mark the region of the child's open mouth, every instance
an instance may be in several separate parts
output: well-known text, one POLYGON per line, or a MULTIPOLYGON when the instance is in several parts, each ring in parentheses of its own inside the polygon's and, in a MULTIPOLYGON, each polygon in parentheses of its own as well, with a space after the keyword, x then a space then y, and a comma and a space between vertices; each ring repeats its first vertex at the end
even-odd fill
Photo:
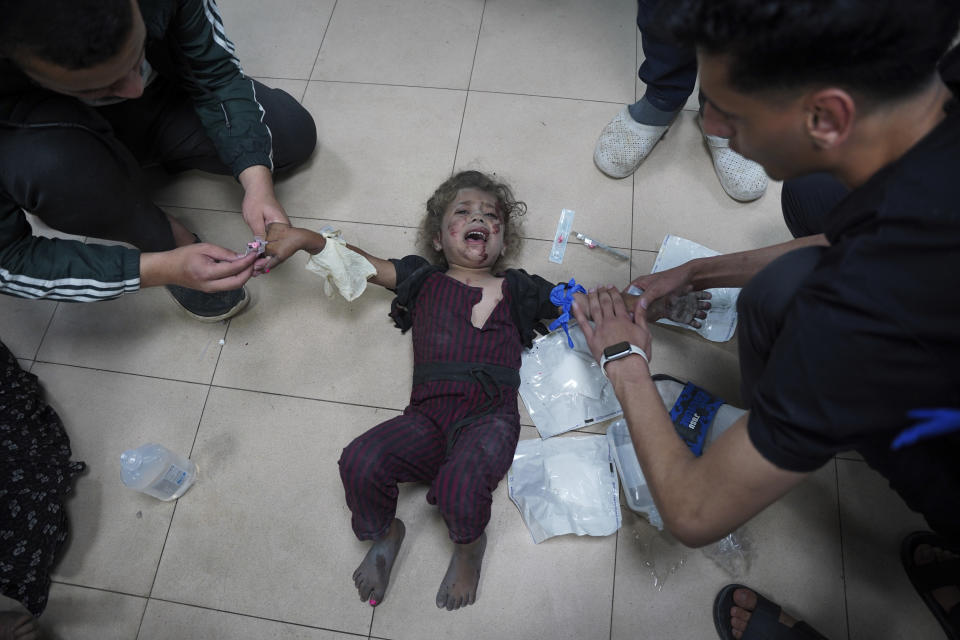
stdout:
POLYGON ((488 232, 484 230, 480 229, 476 229, 467 232, 464 237, 467 243, 485 243, 488 237, 488 232))

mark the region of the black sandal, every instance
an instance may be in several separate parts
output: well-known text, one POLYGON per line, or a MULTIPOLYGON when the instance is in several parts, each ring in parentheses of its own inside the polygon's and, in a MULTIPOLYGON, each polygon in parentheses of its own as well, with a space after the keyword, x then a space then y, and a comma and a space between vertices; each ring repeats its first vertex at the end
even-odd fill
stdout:
POLYGON ((946 611, 933 596, 932 591, 937 588, 951 585, 960 586, 960 559, 917 565, 914 559, 916 548, 922 543, 960 555, 960 545, 947 543, 940 535, 927 531, 917 531, 906 536, 901 544, 901 560, 906 573, 918 594, 939 622, 949 640, 960 640, 960 604, 954 606, 950 611, 946 611))
POLYGON ((792 627, 780 623, 779 618, 781 607, 758 593, 749 587, 739 584, 729 584, 718 593, 715 600, 713 613, 716 630, 722 640, 734 640, 731 624, 731 609, 735 604, 733 598, 734 591, 741 588, 754 591, 757 597, 757 606, 751 613, 750 619, 740 640, 828 640, 807 623, 799 621, 792 627))

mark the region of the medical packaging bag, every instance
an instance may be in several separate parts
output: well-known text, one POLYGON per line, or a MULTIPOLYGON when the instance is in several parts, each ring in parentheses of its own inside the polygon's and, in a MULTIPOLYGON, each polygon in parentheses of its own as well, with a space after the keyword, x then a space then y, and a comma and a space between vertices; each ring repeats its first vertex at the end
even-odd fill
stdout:
POLYGON ((509 495, 519 510, 536 545, 551 537, 568 534, 599 536, 611 535, 619 529, 622 521, 619 499, 619 484, 606 437, 599 435, 580 435, 547 439, 520 440, 508 476, 509 495))
POLYGON ((563 330, 559 329, 535 340, 531 348, 523 352, 521 365, 519 394, 541 437, 546 438, 622 415, 622 410, 610 383, 591 354, 582 330, 572 322, 568 330, 575 347, 570 348, 563 330))
MULTIPOLYGON (((725 342, 732 338, 736 330, 737 318, 736 304, 740 288, 713 288, 707 290, 711 295, 711 307, 700 328, 696 328, 667 319, 659 319, 658 323, 684 328, 699 333, 702 337, 715 342, 725 342)), ((652 270, 655 273, 676 267, 696 258, 717 256, 719 253, 690 240, 668 234, 663 241, 652 270)), ((638 294, 642 291, 631 285, 627 292, 638 294)))

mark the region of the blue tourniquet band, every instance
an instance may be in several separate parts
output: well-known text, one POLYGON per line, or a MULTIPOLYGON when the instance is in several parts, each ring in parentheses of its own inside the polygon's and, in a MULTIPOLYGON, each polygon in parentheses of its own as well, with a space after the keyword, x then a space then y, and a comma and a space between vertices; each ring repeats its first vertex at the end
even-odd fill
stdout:
POLYGON ((574 349, 574 344, 569 333, 569 323, 571 316, 570 312, 574 294, 579 292, 586 294, 586 290, 581 285, 577 284, 573 277, 566 285, 560 284, 553 288, 550 294, 550 300, 553 304, 562 309, 561 314, 548 326, 549 330, 553 331, 558 327, 562 326, 566 335, 569 347, 574 349))
POLYGON ((717 398, 688 381, 670 411, 670 416, 677 432, 696 456, 701 456, 708 431, 720 407, 724 404, 723 400, 717 398))
POLYGON ((960 409, 939 408, 941 409, 918 409, 907 412, 909 417, 920 422, 915 425, 904 430, 891 442, 891 450, 897 450, 922 440, 951 433, 960 430, 960 409))

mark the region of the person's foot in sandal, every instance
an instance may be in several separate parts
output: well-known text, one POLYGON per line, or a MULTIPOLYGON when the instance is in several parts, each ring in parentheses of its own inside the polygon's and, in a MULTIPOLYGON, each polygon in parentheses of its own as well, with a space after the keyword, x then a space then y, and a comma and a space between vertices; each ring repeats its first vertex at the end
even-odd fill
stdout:
POLYGON ((909 534, 901 543, 901 559, 905 570, 912 584, 927 606, 937 619, 949 639, 960 639, 960 545, 952 545, 936 534, 929 532, 920 531, 909 534))
POLYGON ((795 619, 783 612, 780 606, 747 587, 739 584, 729 584, 718 593, 714 603, 714 621, 719 636, 724 640, 828 640, 806 623, 795 619))

